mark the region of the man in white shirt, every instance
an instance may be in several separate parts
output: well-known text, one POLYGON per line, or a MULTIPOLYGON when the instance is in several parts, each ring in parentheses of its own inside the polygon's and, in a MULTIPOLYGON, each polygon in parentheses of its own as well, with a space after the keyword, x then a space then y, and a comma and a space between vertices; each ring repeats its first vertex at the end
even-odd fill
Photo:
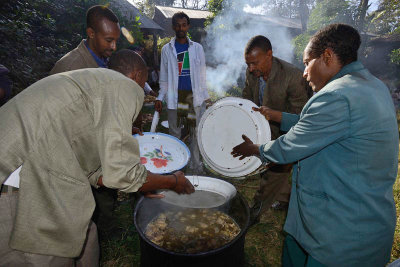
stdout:
POLYGON ((177 12, 172 18, 172 27, 176 34, 174 38, 162 48, 159 83, 160 87, 159 95, 155 104, 155 107, 158 112, 162 111, 162 101, 167 95, 167 106, 169 129, 169 133, 177 138, 181 138, 181 125, 183 121, 185 129, 191 131, 191 139, 190 146, 192 154, 192 159, 189 165, 193 172, 198 173, 202 171, 201 162, 195 132, 201 117, 205 110, 206 106, 205 102, 209 97, 206 85, 206 67, 203 47, 198 43, 191 40, 187 37, 187 33, 190 27, 190 18, 183 12, 177 12), (196 121, 190 126, 193 117, 196 121), (181 106, 183 111, 178 112, 181 106))

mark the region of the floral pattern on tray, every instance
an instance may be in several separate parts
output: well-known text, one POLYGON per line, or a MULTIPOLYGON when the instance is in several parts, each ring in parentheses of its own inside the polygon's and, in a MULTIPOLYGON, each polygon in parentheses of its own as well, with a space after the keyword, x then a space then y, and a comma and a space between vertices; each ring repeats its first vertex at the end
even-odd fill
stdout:
POLYGON ((149 158, 153 163, 153 165, 157 168, 167 167, 169 161, 173 161, 172 154, 167 151, 163 150, 162 144, 159 149, 157 148, 155 148, 152 152, 148 152, 141 157, 140 159, 142 164, 146 164, 148 161, 149 158))

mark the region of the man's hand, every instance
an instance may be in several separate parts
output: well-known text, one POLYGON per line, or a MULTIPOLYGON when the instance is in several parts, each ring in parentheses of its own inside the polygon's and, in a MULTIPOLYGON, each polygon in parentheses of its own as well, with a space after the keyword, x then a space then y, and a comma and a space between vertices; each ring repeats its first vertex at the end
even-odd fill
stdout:
POLYGON ((260 108, 253 107, 252 109, 259 112, 268 120, 269 120, 280 123, 282 119, 282 112, 275 110, 273 110, 265 106, 261 106, 260 108))
POLYGON ((158 93, 152 90, 148 93, 152 96, 157 97, 158 95, 158 93))
POLYGON ((155 103, 155 110, 160 113, 161 113, 162 109, 162 102, 160 100, 156 100, 155 103))
POLYGON ((136 127, 132 127, 132 134, 135 135, 133 134, 138 134, 142 136, 144 135, 141 130, 142 129, 140 129, 136 127))
POLYGON ((175 175, 171 175, 174 180, 175 178, 175 185, 170 189, 172 190, 179 194, 190 194, 194 192, 195 191, 194 187, 191 183, 185 176, 183 172, 179 171, 178 171, 173 174, 175 175))
POLYGON ((246 135, 242 135, 244 142, 238 145, 233 148, 231 153, 233 156, 234 157, 238 157, 240 156, 239 160, 241 160, 247 157, 252 156, 259 155, 259 146, 253 143, 246 135))
POLYGON ((207 98, 204 102, 206 103, 206 108, 208 108, 213 105, 213 103, 209 97, 208 100, 207 98))

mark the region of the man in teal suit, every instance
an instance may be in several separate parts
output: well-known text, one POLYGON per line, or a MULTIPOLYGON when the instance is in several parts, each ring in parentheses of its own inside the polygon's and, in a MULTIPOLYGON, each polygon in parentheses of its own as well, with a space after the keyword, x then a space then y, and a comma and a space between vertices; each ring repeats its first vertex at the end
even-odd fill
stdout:
POLYGON ((281 129, 289 132, 274 141, 261 145, 254 144, 244 135, 244 142, 233 149, 232 154, 236 157, 259 156, 265 164, 271 162, 280 164, 295 163, 293 170, 291 199, 284 229, 287 233, 282 260, 283 266, 383 266, 389 262, 396 221, 396 213, 393 195, 393 187, 397 174, 399 136, 395 111, 388 89, 382 82, 370 74, 357 59, 357 51, 361 42, 359 33, 350 26, 343 24, 333 24, 319 31, 312 37, 305 50, 303 60, 306 67, 303 74, 316 94, 307 103, 299 115, 271 111, 264 106, 260 110, 267 118, 281 122, 281 129))

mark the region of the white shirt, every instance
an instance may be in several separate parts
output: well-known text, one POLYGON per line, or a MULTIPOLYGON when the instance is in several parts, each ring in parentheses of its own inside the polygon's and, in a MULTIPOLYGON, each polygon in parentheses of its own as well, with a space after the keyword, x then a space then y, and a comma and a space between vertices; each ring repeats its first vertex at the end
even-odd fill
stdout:
POLYGON ((149 95, 151 91, 152 92, 153 91, 149 84, 146 82, 144 88, 143 89, 145 93, 145 95, 149 95))
MULTIPOLYGON (((159 76, 160 91, 157 99, 162 101, 167 95, 167 109, 177 109, 178 99, 178 84, 179 78, 177 56, 175 45, 175 36, 170 42, 163 46, 161 54, 160 77, 159 76)), ((203 47, 198 43, 193 41, 188 38, 189 46, 188 50, 189 54, 190 72, 193 96, 193 103, 194 107, 201 106, 204 101, 209 98, 209 97, 206 85, 206 67, 203 47)))

